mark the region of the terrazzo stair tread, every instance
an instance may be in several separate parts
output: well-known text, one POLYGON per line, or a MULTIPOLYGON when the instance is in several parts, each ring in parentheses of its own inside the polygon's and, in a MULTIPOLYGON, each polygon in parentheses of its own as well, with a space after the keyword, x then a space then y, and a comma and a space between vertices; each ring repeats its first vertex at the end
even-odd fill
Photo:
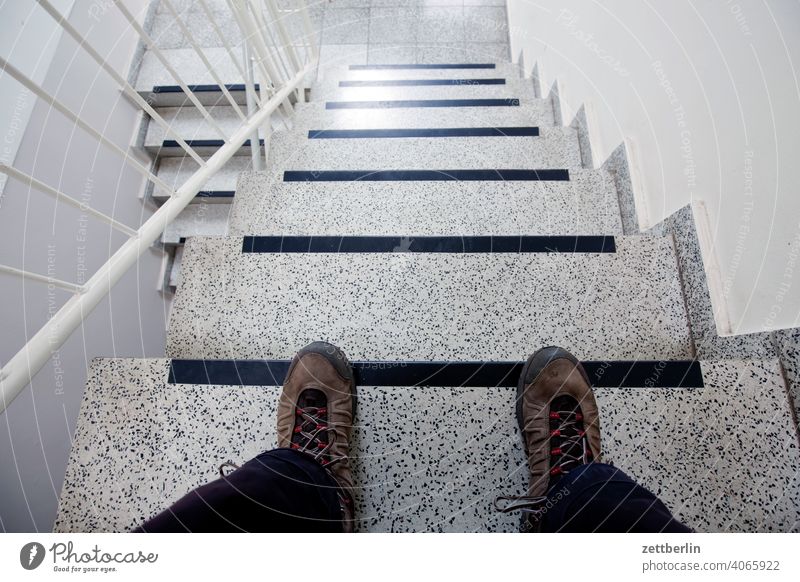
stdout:
MULTIPOLYGON (((172 131, 188 142, 190 140, 201 142, 211 140, 218 141, 222 138, 212 125, 207 121, 196 107, 188 106, 186 107, 162 107, 157 110, 172 131)), ((187 155, 176 142, 169 147, 162 147, 167 140, 175 142, 175 135, 167 132, 159 123, 152 121, 148 125, 144 145, 147 150, 157 155, 187 155)), ((234 108, 228 105, 221 106, 208 106, 207 110, 216 124, 223 132, 227 136, 231 135, 240 128, 243 122, 234 108)), ((285 130, 286 127, 279 116, 274 116, 271 122, 272 130, 285 130)), ((189 143, 200 152, 204 151, 201 145, 189 143)), ((249 156, 249 149, 243 147, 244 152, 249 156)), ((246 108, 242 108, 242 112, 246 114, 246 108)), ((265 137, 261 131, 261 138, 265 137)))
MULTIPOLYGON (((224 145, 224 141, 220 138, 194 138, 186 142, 200 157, 210 157, 215 153, 224 145)), ((175 140, 168 140, 162 144, 145 146, 145 150, 155 157, 163 158, 172 157, 176 157, 181 158, 187 156, 182 147, 175 140)), ((248 140, 232 154, 234 156, 251 156, 250 140, 248 140)), ((265 142, 261 137, 260 142, 262 149, 265 142)))
POLYGON ((267 161, 267 169, 296 170, 378 170, 401 169, 512 169, 579 168, 583 165, 576 131, 572 127, 543 128, 538 136, 523 136, 404 138, 309 139, 306 131, 277 132, 272 136, 267 161))
POLYGON ((390 235, 399 233, 421 235, 480 235, 507 234, 550 235, 573 234, 623 234, 614 179, 608 172, 593 170, 573 170, 569 181, 537 182, 511 182, 451 181, 418 183, 408 182, 283 182, 283 172, 247 172, 240 177, 230 223, 230 233, 238 235, 390 235))
POLYGON ((224 236, 228 234, 228 220, 232 205, 221 203, 210 204, 206 202, 188 205, 166 228, 162 236, 162 243, 169 245, 180 245, 183 239, 194 236, 224 236))
POLYGON ((690 359, 691 345, 673 248, 666 237, 616 237, 616 252, 431 253, 403 252, 414 244, 412 239, 399 238, 395 252, 320 253, 244 252, 242 237, 195 237, 188 240, 184 254, 182 279, 173 304, 165 351, 169 357, 198 358, 287 358, 295 345, 321 339, 344 345, 354 359, 497 360, 521 358, 533 345, 562 345, 583 359, 690 359))
MULTIPOLYGON (((594 388, 600 411, 603 460, 620 467, 658 495, 680 520, 699 531, 797 531, 800 522, 799 455, 782 379, 776 361, 734 361, 700 362, 705 388, 594 388)), ((264 386, 168 384, 169 359, 93 359, 88 377, 55 522, 55 532, 127 531, 163 509, 193 488, 217 478, 219 464, 229 461, 239 464, 276 445, 275 418, 280 379, 265 379, 264 386)), ((365 531, 516 531, 519 515, 496 513, 491 506, 496 495, 522 494, 527 484, 527 468, 514 413, 515 387, 423 387, 361 386, 350 455, 354 469, 356 530, 365 531)))
POLYGON ((485 85, 475 84, 473 79, 463 78, 463 83, 454 85, 406 86, 366 87, 339 87, 339 80, 316 84, 312 89, 311 96, 313 101, 370 101, 393 100, 449 99, 472 98, 495 98, 518 99, 522 102, 529 102, 536 99, 532 83, 516 80, 505 80, 506 84, 497 84, 485 85))
MULTIPOLYGON (((212 175, 204 185, 200 196, 195 197, 194 202, 219 203, 230 203, 232 195, 235 191, 238 178, 241 173, 252 168, 250 156, 235 156, 228 161, 219 172, 212 175), (202 194, 215 194, 214 198, 202 194)), ((191 158, 167 157, 160 160, 157 171, 157 176, 170 186, 176 189, 182 185, 199 167, 191 158)), ((169 199, 170 193, 158 186, 155 186, 151 195, 153 200, 160 203, 169 199)))
MULTIPOLYGON (((137 92, 154 106, 161 107, 178 106, 187 100, 183 93, 154 93, 153 88, 157 86, 176 86, 177 82, 152 51, 146 51, 142 58, 135 86, 137 92)), ((188 85, 217 85, 217 83, 195 51, 190 48, 176 48, 161 51, 165 58, 188 85)), ((240 85, 244 81, 224 48, 209 48, 204 51, 206 57, 213 66, 221 81, 226 84, 240 85)), ((198 92, 197 97, 205 105, 212 105, 227 102, 221 92, 198 92)), ((235 97, 238 104, 245 104, 244 91, 238 91, 235 97)))
POLYGON ((380 109, 326 109, 324 103, 319 102, 307 103, 297 107, 293 126, 298 130, 392 128, 486 127, 527 126, 554 127, 553 109, 551 101, 542 99, 523 103, 517 107, 470 107, 448 108, 402 108, 380 109))
MULTIPOLYGON (((172 130, 186 140, 197 140, 222 139, 218 132, 210 125, 197 108, 190 106, 185 107, 166 107, 158 108, 157 111, 172 130)), ((242 120, 232 106, 209 106, 207 110, 219 128, 227 135, 232 135, 242 124, 242 120)), ((174 134, 169 134, 159 123, 151 121, 148 126, 144 144, 147 149, 159 148, 165 140, 175 140, 174 134)), ((241 109, 246 115, 246 108, 241 109)))
MULTIPOLYGON (((154 107, 177 107, 183 105, 192 105, 182 91, 172 91, 155 92, 154 87, 162 87, 177 88, 178 83, 152 51, 146 51, 142 58, 135 86, 136 91, 154 107)), ((196 52, 190 48, 174 48, 161 51, 168 62, 178 73, 183 81, 191 87, 199 86, 207 89, 195 93, 199 101, 205 105, 223 105, 228 104, 226 97, 218 88, 218 84, 196 52), (209 86, 214 90, 207 90, 209 86)), ((244 89, 244 80, 227 52, 224 48, 207 48, 203 51, 223 84, 236 86, 229 91, 238 105, 246 105, 246 95, 244 89)))
MULTIPOLYGON (((500 77, 510 79, 522 79, 518 65, 509 62, 497 61, 491 62, 483 59, 482 64, 493 64, 494 68, 451 68, 445 69, 437 68, 379 69, 350 69, 350 64, 344 64, 328 65, 323 72, 321 68, 321 78, 327 81, 332 79, 337 80, 384 80, 407 79, 440 79, 463 78, 493 78, 500 77)), ((446 64, 461 64, 456 62, 446 64)))

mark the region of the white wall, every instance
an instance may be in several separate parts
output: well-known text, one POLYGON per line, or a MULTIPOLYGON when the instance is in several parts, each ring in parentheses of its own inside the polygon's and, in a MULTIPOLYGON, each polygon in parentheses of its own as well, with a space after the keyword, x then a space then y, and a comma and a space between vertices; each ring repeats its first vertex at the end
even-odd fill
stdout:
POLYGON ((508 0, 512 53, 515 57, 523 50, 528 68, 538 61, 547 88, 559 78, 567 122, 584 101, 592 102, 595 158, 601 162, 625 138, 640 173, 637 206, 641 228, 653 226, 687 203, 701 201, 707 210, 709 246, 704 253, 720 335, 737 334, 800 326, 800 233, 800 3, 790 0, 601 0, 508 0))
MULTIPOLYGON (((96 356, 142 357, 163 355, 166 304, 156 289, 161 260, 160 251, 145 252, 135 270, 127 274, 42 370, 0 417, 0 531, 51 530, 83 391, 88 363, 96 356)), ((135 228, 152 214, 140 198, 144 180, 121 159, 41 102, 35 101, 13 165, 135 228)), ((79 210, 56 203, 46 196, 9 179, 0 202, 0 262, 69 281, 84 282, 122 243, 123 237, 79 210)), ((137 126, 137 109, 123 98, 113 81, 66 35, 61 36, 42 84, 94 127, 123 148, 132 142, 137 126)), ((0 277, 0 361, 7 361, 66 299, 66 294, 36 283, 26 283, 4 275, 0 277)), ((137 41, 110 1, 105 0, 76 0, 69 19, 120 73, 126 74, 137 41)), ((19 21, 6 18, 8 3, 0 5, 0 19, 7 34, 23 35, 25 50, 37 54, 50 34, 40 26, 47 16, 19 21), (29 29, 31 21, 40 24, 29 29)), ((32 57, 14 50, 7 58, 20 66, 32 57)), ((125 0, 137 13, 147 5, 146 0, 125 0)), ((23 0, 29 9, 35 3, 23 0)))
MULTIPOLYGON (((8 60, 12 55, 14 64, 30 78, 38 83, 42 82, 49 67, 61 36, 61 30, 49 16, 29 0, 5 0, 0 3, 0 56, 8 60), (24 29, 27 33, 21 34, 24 29)), ((0 76, 0 129, 3 137, 0 146, 0 163, 13 164, 35 101, 29 92, 7 76, 0 76)), ((63 14, 69 14, 75 0, 55 0, 51 3, 63 14)), ((0 173, 0 194, 2 194, 7 176, 0 173)))

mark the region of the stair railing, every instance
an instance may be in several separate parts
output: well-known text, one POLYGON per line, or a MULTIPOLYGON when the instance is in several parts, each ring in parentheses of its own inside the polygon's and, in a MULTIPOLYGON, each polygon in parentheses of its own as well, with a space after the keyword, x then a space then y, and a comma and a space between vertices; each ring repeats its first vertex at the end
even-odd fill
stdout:
POLYGON ((215 32, 239 75, 248 95, 246 112, 237 102, 217 69, 200 46, 172 0, 160 0, 203 65, 242 122, 229 136, 219 125, 193 89, 183 78, 154 40, 121 0, 113 0, 114 7, 119 11, 147 48, 158 60, 224 143, 209 159, 203 159, 154 108, 86 39, 48 0, 34 0, 118 85, 122 92, 138 106, 197 163, 198 169, 176 190, 157 176, 152 168, 139 162, 124 149, 110 140, 7 60, 0 57, 0 74, 9 76, 106 147, 117 153, 144 178, 171 194, 170 198, 138 228, 133 228, 8 164, 0 163, 0 172, 63 203, 76 207, 129 237, 84 284, 77 284, 8 265, 0 265, 0 273, 65 290, 73 294, 59 309, 0 370, 0 413, 4 410, 122 277, 159 238, 165 229, 192 200, 203 187, 249 139, 259 160, 253 168, 260 169, 263 158, 258 138, 260 129, 268 139, 273 113, 281 109, 285 120, 293 114, 292 100, 304 102, 306 80, 315 69, 318 57, 318 46, 311 27, 305 0, 276 0, 293 7, 280 9, 274 0, 226 0, 242 34, 243 53, 250 56, 239 60, 229 38, 225 38, 216 15, 204 0, 195 0, 215 32), (291 17, 300 18, 301 30, 293 39, 288 28, 291 17))

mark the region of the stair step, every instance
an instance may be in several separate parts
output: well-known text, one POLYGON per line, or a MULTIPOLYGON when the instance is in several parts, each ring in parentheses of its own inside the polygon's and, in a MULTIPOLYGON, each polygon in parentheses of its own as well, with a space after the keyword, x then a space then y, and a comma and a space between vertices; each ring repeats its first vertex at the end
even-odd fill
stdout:
MULTIPOLYGON (((142 58, 135 86, 136 91, 154 107, 177 107, 191 104, 177 82, 152 51, 146 51, 142 58)), ((196 96, 203 105, 223 105, 228 103, 218 84, 196 52, 191 48, 174 48, 161 51, 166 60, 178 73, 183 81, 193 90, 198 90, 196 96)), ((229 89, 234 100, 240 105, 246 105, 246 97, 243 77, 225 49, 217 47, 203 49, 205 56, 213 66, 221 82, 229 89)))
POLYGON ((538 136, 448 137, 334 139, 309 139, 309 133, 304 131, 276 132, 271 139, 267 169, 300 170, 368 170, 469 168, 474 169, 579 168, 583 165, 576 131, 569 127, 541 129, 538 136))
POLYGON ((419 183, 403 181, 388 182, 283 182, 283 172, 246 173, 241 176, 230 221, 232 234, 316 235, 387 235, 400 233, 419 235, 564 234, 623 234, 616 190, 612 176, 606 172, 593 170, 570 170, 570 181, 443 181, 419 183))
MULTIPOLYGON (((234 195, 238 178, 241 173, 252 169, 251 158, 246 156, 235 156, 228 161, 220 171, 211 176, 195 199, 195 202, 220 203, 229 203, 234 195)), ((199 167, 192 159, 177 157, 167 157, 160 159, 156 175, 166 183, 176 189, 182 185, 199 167)), ((153 188, 152 199, 158 202, 163 202, 170 198, 170 193, 157 186, 153 188)))
POLYGON ((168 225, 162 236, 162 243, 169 245, 181 245, 184 239, 195 236, 224 236, 228 234, 228 221, 232 204, 215 203, 211 204, 205 203, 196 203, 188 206, 168 225))
POLYGON ((323 102, 306 103, 296 108, 297 114, 293 120, 295 129, 315 130, 324 129, 370 129, 409 128, 470 127, 537 126, 542 128, 554 126, 552 103, 548 100, 541 99, 523 103, 518 107, 472 107, 450 108, 403 108, 381 109, 326 109, 323 102))
POLYGON ((313 85, 311 95, 314 101, 362 101, 409 100, 474 98, 489 99, 517 99, 525 103, 536 99, 532 83, 515 79, 507 80, 503 79, 462 78, 464 79, 426 79, 404 80, 352 81, 334 79, 313 85), (375 83, 394 83, 396 86, 342 86, 341 84, 354 83, 358 84, 366 82, 375 83), (485 81, 499 81, 499 83, 480 84, 485 81))
POLYGON ((294 347, 320 338, 342 345, 353 359, 382 359, 501 360, 522 358, 533 346, 559 344, 584 359, 683 359, 691 357, 691 345, 673 248, 667 237, 609 237, 617 252, 504 252, 436 253, 414 252, 414 238, 401 239, 394 252, 322 253, 243 252, 244 238, 191 238, 186 246, 182 279, 173 307, 167 338, 167 355, 182 358, 287 358, 294 347))
MULTIPOLYGON (((792 531, 800 518, 800 499, 795 476, 800 459, 778 363, 774 361, 699 362, 704 388, 653 387, 646 377, 638 388, 596 387, 595 392, 600 410, 603 460, 620 467, 657 494, 681 520, 700 531, 792 531)), ((92 363, 62 491, 55 527, 56 532, 127 531, 159 512, 193 488, 218 477, 218 465, 225 462, 241 463, 276 444, 275 411, 283 376, 263 376, 258 384, 170 384, 170 359, 95 359, 92 363)), ((355 476, 357 529, 363 531, 516 531, 519 516, 498 514, 491 506, 496 495, 523 493, 528 474, 514 412, 515 388, 504 384, 492 387, 427 386, 419 387, 361 385, 351 453, 355 476)), ((377 362, 360 364, 360 374, 383 366, 377 362)), ((615 369, 615 362, 601 362, 598 369, 615 369)), ((663 371, 673 367, 673 362, 660 362, 663 371)))
POLYGON ((520 79, 520 70, 517 65, 507 62, 496 62, 494 63, 465 63, 469 68, 454 68, 436 64, 410 65, 399 68, 388 65, 364 65, 332 64, 320 69, 322 79, 327 80, 374 80, 426 79, 479 78, 495 78, 520 79))
MULTIPOLYGON (((174 91, 177 83, 155 54, 151 51, 147 51, 142 58, 135 86, 138 93, 154 107, 179 106, 186 101, 186 96, 181 92, 174 91), (154 92, 155 87, 174 88, 170 90, 162 89, 154 92)), ((179 48, 162 50, 165 58, 188 85, 207 89, 196 94, 198 98, 204 105, 213 105, 226 102, 222 92, 214 89, 218 84, 194 50, 190 48, 179 48)), ((242 76, 224 48, 212 48, 205 51, 206 57, 214 66, 223 84, 239 86, 241 90, 237 91, 236 102, 242 104, 246 102, 242 76)))
MULTIPOLYGON (((185 156, 185 152, 175 140, 175 132, 202 156, 211 156, 224 143, 221 136, 194 106, 190 105, 185 107, 162 107, 157 110, 173 133, 169 133, 159 124, 151 121, 148 125, 144 143, 145 149, 155 156, 164 157, 185 156)), ((207 111, 226 136, 230 136, 240 128, 243 121, 235 110, 229 106, 208 106, 207 111)), ((280 115, 272 115, 271 123, 273 130, 286 130, 280 115)), ((249 146, 243 146, 236 155, 250 155, 249 146)), ((262 145, 264 136, 262 131, 262 145)))
POLYGON ((492 99, 469 98, 455 99, 420 99, 412 100, 392 99, 388 100, 336 101, 325 101, 325 109, 374 109, 417 108, 492 107, 519 107, 520 99, 516 97, 507 97, 492 99))
POLYGON ((367 70, 371 71, 378 70, 437 70, 441 69, 452 70, 469 70, 473 69, 488 70, 495 70, 498 66, 494 63, 435 63, 431 64, 357 64, 348 66, 349 71, 358 70, 362 71, 367 70))
MULTIPOLYGON (((183 157, 187 155, 184 150, 180 145, 177 140, 164 140, 161 144, 146 146, 145 149, 155 156, 162 157, 183 157)), ((194 150, 198 155, 209 157, 218 151, 226 142, 221 139, 191 139, 185 140, 186 144, 194 150)), ((251 151, 250 145, 252 140, 246 140, 242 146, 232 155, 237 156, 251 156, 251 151)), ((259 141, 262 148, 266 142, 262 137, 259 141)))

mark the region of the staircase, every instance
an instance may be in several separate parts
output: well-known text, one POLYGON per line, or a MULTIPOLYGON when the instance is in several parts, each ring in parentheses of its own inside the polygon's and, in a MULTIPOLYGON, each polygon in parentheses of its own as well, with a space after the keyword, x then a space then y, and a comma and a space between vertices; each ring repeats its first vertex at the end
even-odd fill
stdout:
MULTIPOLYGON (((521 360, 541 346, 559 344, 585 361, 599 401, 605 458, 657 493, 681 520, 701 531, 791 531, 800 528, 799 451, 785 384, 777 360, 696 361, 672 236, 624 236, 614 176, 584 162, 576 129, 556 125, 551 101, 536 97, 532 83, 510 61, 468 62, 450 62, 330 63, 321 66, 308 103, 298 103, 288 128, 278 119, 268 143, 268 168, 253 173, 247 145, 165 232, 163 242, 177 249, 171 281, 176 287, 163 359, 96 359, 92 364, 60 501, 56 531, 126 531, 167 506, 192 488, 215 478, 220 462, 242 462, 275 444, 275 405, 290 357, 302 346, 319 338, 340 345, 355 364, 360 393, 352 455, 359 491, 355 499, 358 531, 516 531, 519 519, 492 511, 494 496, 524 492, 528 473, 512 408, 521 360)), ((136 85, 187 138, 212 153, 217 145, 209 127, 167 82, 150 55, 145 55, 136 85)), ((160 177, 177 185, 194 169, 154 126, 145 133, 143 146, 154 156, 160 177)), ((220 96, 176 38, 165 49, 193 83, 210 85, 205 102, 218 104, 220 96)), ((216 105, 212 115, 221 124, 237 125, 230 106, 216 105)), ((165 193, 154 190, 153 201, 164 201, 165 193)))

